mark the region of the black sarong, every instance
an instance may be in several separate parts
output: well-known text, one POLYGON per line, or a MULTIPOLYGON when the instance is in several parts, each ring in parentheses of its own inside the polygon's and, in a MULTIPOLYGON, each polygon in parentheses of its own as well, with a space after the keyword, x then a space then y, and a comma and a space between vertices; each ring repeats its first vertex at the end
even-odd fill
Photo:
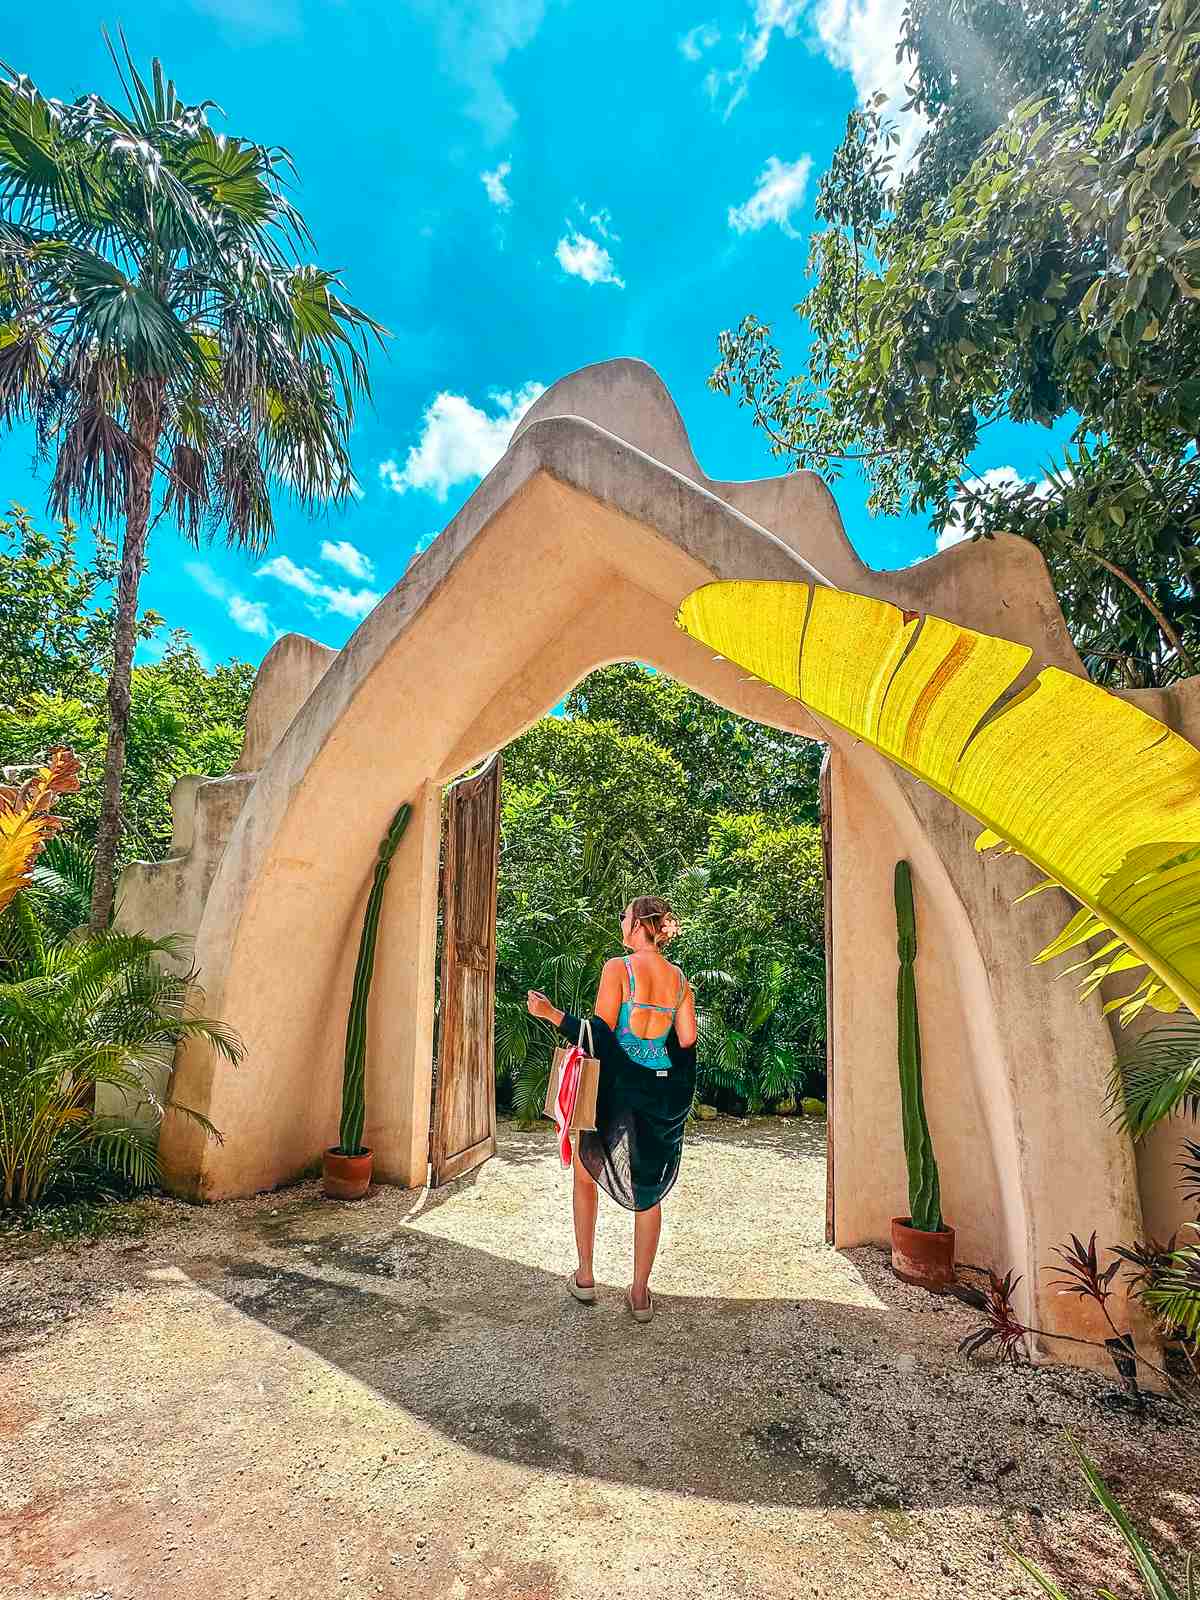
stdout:
MULTIPOLYGON (((672 1187, 678 1175, 685 1122, 693 1102, 696 1080, 696 1048, 680 1046, 673 1025, 665 1042, 671 1066, 664 1075, 631 1059, 622 1049, 612 1029, 600 1018, 591 1018, 594 1046, 600 1063, 595 1130, 577 1134, 579 1161, 602 1189, 621 1206, 634 1211, 648 1210, 660 1201, 672 1187)), ((580 1019, 566 1013, 558 1030, 569 1043, 579 1039, 580 1019)))

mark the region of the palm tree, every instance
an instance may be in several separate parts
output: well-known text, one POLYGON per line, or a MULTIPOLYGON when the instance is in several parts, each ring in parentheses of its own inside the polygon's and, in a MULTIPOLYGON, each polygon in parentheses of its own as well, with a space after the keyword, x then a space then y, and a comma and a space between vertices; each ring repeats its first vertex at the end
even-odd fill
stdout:
POLYGON ((217 133, 209 124, 215 103, 185 104, 155 59, 151 87, 138 75, 122 37, 122 55, 109 48, 125 93, 123 107, 89 94, 68 105, 44 97, 27 77, 0 66, 0 417, 9 425, 32 420, 43 457, 54 461, 49 497, 54 514, 65 519, 72 508, 123 524, 102 806, 97 835, 92 926, 103 927, 111 916, 138 595, 152 513, 171 516, 190 540, 219 533, 233 546, 260 554, 274 537, 273 491, 286 488, 307 510, 345 497, 353 486, 347 443, 358 395, 369 396, 366 347, 385 330, 340 297, 337 277, 299 259, 312 237, 284 191, 293 164, 285 151, 217 133))

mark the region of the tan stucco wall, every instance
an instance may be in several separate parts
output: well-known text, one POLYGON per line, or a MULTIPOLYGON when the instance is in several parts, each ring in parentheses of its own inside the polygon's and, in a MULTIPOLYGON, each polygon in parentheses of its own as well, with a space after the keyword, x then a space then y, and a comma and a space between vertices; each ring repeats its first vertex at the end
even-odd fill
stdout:
MULTIPOLYGON (((258 774, 217 850, 215 828, 192 877, 161 875, 154 893, 156 921, 193 931, 207 1007, 242 1032, 248 1059, 234 1072, 193 1047, 176 1062, 175 1095, 207 1112, 226 1137, 216 1146, 179 1118, 167 1120, 160 1147, 165 1171, 178 1192, 209 1200, 268 1187, 293 1177, 336 1137, 344 1016, 376 842, 402 799, 418 808, 392 869, 370 1009, 367 1134, 382 1178, 417 1185, 426 1175, 438 855, 438 799, 443 783, 538 719, 596 664, 624 658, 648 661, 735 711, 810 737, 824 733, 795 702, 719 660, 673 626, 677 604, 712 576, 831 581, 1031 644, 1036 662, 1080 670, 1039 555, 1019 539, 956 547, 900 573, 870 572, 848 546, 829 491, 808 473, 748 484, 713 483, 699 471, 674 405, 653 372, 636 362, 612 362, 568 377, 538 401, 505 456, 450 524, 327 666, 296 654, 293 690, 272 695, 289 722, 256 735, 258 774)), ((1023 1274, 1022 1305, 1047 1326, 1071 1333, 1091 1326, 1078 1301, 1051 1294, 1043 1266, 1071 1230, 1116 1241, 1142 1225, 1133 1151, 1100 1114, 1112 1037, 1096 999, 1081 1007, 1070 983, 1053 983, 1029 961, 1068 915, 1064 896, 1012 907, 1033 873, 1018 857, 978 857, 971 819, 838 732, 830 734, 834 829, 832 973, 836 1242, 886 1241, 889 1218, 906 1207, 895 1060, 895 930, 890 887, 897 857, 913 862, 921 950, 917 971, 929 1110, 948 1218, 958 1227, 962 1259, 1023 1274)))

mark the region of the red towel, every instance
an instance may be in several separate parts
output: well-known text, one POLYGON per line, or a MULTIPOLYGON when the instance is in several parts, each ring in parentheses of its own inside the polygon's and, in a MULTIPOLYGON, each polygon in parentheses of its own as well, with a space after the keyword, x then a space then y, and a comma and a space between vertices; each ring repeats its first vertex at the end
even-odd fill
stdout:
POLYGON ((555 1121, 559 1139, 560 1153, 564 1169, 571 1166, 570 1123, 575 1107, 582 1071, 583 1052, 578 1044, 570 1048, 563 1060, 560 1072, 558 1090, 554 1103, 555 1121))

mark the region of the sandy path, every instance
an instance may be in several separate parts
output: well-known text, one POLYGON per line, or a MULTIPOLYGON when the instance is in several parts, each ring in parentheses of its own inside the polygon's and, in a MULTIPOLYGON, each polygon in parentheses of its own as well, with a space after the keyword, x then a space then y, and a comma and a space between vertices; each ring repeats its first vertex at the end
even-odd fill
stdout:
POLYGON ((355 1207, 324 1203, 312 1185, 204 1210, 148 1201, 155 1224, 143 1240, 40 1255, 26 1244, 0 1260, 0 1595, 56 1600, 142 1600, 171 1594, 202 1600, 315 1600, 319 1596, 593 1600, 597 1593, 661 1597, 1034 1595, 1002 1550, 1007 1539, 1053 1567, 1070 1591, 1119 1577, 1115 1542, 1076 1481, 1061 1435, 1069 1425, 1173 1551, 1200 1526, 1199 1435, 1161 1406, 1148 1420, 1109 1411, 1104 1381, 1058 1367, 1010 1372, 960 1359, 954 1346, 973 1319, 963 1307, 897 1285, 875 1251, 838 1254, 822 1245, 824 1148, 820 1124, 721 1121, 691 1135, 679 1184, 666 1204, 655 1323, 639 1328, 623 1313, 631 1219, 604 1200, 596 1265, 603 1303, 581 1308, 561 1287, 572 1262, 568 1191, 548 1134, 502 1127, 499 1157, 431 1198, 383 1188, 355 1207))

